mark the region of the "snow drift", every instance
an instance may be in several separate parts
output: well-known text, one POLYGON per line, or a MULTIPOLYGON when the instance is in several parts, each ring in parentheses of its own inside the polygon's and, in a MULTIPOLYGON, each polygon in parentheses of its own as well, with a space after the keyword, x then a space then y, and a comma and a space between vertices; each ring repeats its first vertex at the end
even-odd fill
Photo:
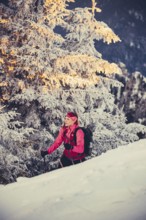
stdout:
POLYGON ((146 220, 146 211, 145 207, 146 201, 146 139, 111 150, 93 159, 80 164, 50 172, 33 178, 18 178, 17 182, 5 186, 3 185, 0 186, 0 220, 24 220, 28 219, 37 220, 49 220, 47 219, 56 220, 89 220, 87 219, 96 220, 146 220))

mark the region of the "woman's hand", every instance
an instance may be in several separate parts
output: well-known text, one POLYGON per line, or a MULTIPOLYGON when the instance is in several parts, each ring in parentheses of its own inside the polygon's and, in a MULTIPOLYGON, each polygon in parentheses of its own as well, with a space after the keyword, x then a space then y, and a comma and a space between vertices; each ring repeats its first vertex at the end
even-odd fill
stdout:
POLYGON ((48 153, 48 151, 46 150, 41 150, 41 156, 44 158, 48 153))

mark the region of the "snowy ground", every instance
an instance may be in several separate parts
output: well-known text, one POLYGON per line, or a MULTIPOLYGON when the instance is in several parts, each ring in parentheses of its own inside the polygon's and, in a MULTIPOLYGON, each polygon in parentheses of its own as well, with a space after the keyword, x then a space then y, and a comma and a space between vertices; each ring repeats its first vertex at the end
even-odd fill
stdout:
POLYGON ((0 185, 0 220, 51 220, 146 220, 146 139, 110 151, 100 156, 81 164, 47 173, 33 178, 18 178, 18 182, 4 186, 0 185))

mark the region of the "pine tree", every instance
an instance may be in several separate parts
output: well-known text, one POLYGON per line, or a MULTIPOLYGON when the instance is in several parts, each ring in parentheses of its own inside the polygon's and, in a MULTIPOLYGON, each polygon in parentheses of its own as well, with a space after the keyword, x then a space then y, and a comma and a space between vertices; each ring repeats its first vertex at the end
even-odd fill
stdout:
MULTIPOLYGON (((15 83, 15 89, 14 93, 20 90, 23 90, 33 84, 34 87, 43 86, 48 90, 53 89, 62 88, 62 84, 66 84, 72 87, 90 85, 94 85, 99 77, 98 78, 96 72, 103 72, 107 74, 118 72, 120 71, 115 64, 110 64, 101 58, 101 54, 97 52, 94 46, 94 40, 98 40, 102 39, 108 43, 120 41, 119 39, 105 23, 96 21, 93 15, 88 8, 82 9, 70 10, 66 9, 66 2, 72 2, 70 1, 44 1, 38 5, 34 6, 34 1, 9 1, 14 8, 10 15, 5 8, 1 7, 4 11, 1 21, 4 31, 9 31, 9 36, 5 33, 1 38, 1 50, 2 56, 1 61, 4 70, 10 77, 10 84, 15 83), (67 34, 63 37, 54 31, 57 26, 63 27, 67 34), (13 82, 14 77, 17 81, 13 82)), ((10 91, 10 96, 13 95, 10 91)))
MULTIPOLYGON (((92 8, 78 8, 70 10, 67 4, 75 0, 10 0, 8 8, 1 4, 0 9, 2 16, 0 21, 2 33, 0 50, 1 56, 0 60, 1 66, 0 84, 1 94, 1 103, 6 105, 8 109, 19 112, 20 116, 19 118, 27 128, 31 128, 35 129, 35 133, 31 136, 29 144, 37 141, 39 148, 32 144, 30 149, 37 152, 32 155, 38 155, 38 151, 41 147, 47 147, 52 143, 58 132, 58 127, 62 125, 64 117, 67 111, 75 111, 79 114, 80 122, 84 126, 89 125, 94 130, 95 150, 95 155, 124 143, 130 142, 138 139, 137 133, 129 133, 128 127, 125 123, 126 119, 123 114, 114 103, 114 97, 111 93, 111 87, 120 87, 123 85, 114 79, 114 74, 122 74, 120 69, 115 63, 110 63, 102 58, 102 54, 97 51, 95 47, 95 41, 103 40, 106 44, 115 43, 120 41, 119 37, 103 22, 95 20, 94 14, 102 11, 96 5, 95 0, 92 0, 92 8), (63 35, 59 34, 57 30, 58 27, 63 30, 63 35)), ((49 157, 57 158, 60 153, 61 148, 49 157)))

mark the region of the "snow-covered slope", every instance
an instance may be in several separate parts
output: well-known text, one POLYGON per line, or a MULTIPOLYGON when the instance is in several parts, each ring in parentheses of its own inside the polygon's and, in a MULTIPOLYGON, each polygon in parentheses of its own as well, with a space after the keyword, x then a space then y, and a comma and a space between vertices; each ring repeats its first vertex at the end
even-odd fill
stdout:
POLYGON ((146 220, 146 149, 146 139, 106 152, 107 153, 78 165, 58 170, 35 177, 31 178, 18 178, 18 182, 4 186, 0 185, 0 220, 49 220, 47 219, 55 220, 98 220, 146 220))

